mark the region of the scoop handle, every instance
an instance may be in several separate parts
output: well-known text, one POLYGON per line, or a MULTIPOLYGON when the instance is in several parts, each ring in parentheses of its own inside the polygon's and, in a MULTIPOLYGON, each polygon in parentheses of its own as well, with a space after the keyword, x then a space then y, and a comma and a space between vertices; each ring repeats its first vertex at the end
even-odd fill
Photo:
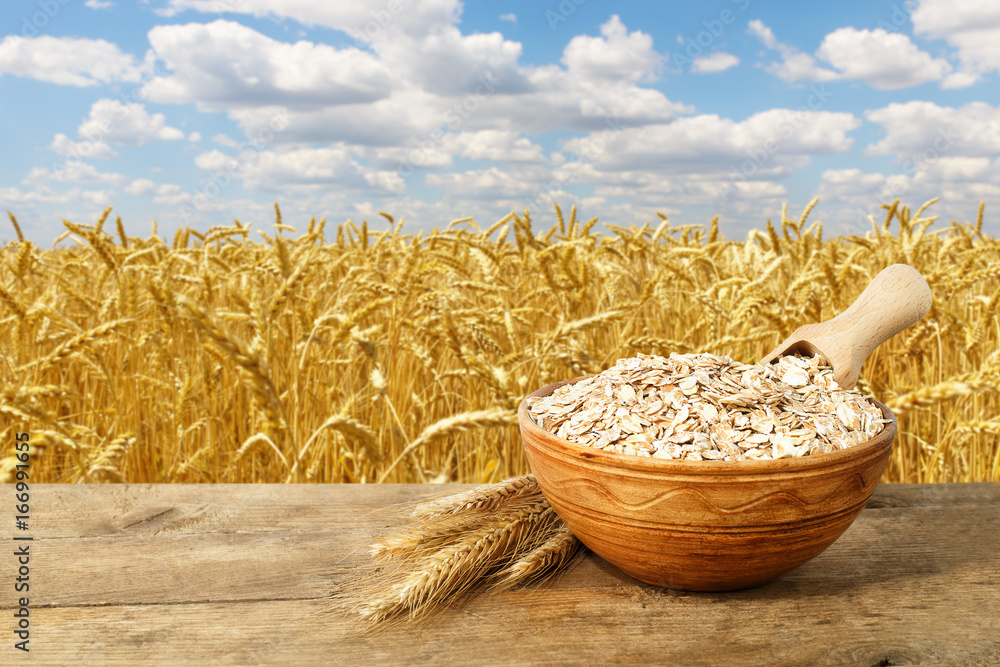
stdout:
POLYGON ((916 269, 904 264, 894 264, 880 271, 849 308, 828 322, 830 338, 851 347, 852 367, 858 369, 873 351, 889 338, 922 319, 930 309, 932 302, 931 292, 923 276, 916 269))

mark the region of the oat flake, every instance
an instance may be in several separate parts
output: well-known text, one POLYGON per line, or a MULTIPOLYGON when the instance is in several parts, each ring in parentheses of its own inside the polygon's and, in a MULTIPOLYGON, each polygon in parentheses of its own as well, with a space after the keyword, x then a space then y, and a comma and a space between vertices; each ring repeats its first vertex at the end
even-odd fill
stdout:
POLYGON ((742 364, 727 357, 704 353, 669 356, 641 355, 619 360, 614 367, 585 380, 558 388, 550 396, 528 399, 529 415, 540 427, 570 441, 612 452, 665 459, 738 461, 805 456, 839 450, 874 438, 890 420, 884 419, 881 410, 862 393, 837 387, 832 369, 822 357, 785 356, 769 366, 742 364))

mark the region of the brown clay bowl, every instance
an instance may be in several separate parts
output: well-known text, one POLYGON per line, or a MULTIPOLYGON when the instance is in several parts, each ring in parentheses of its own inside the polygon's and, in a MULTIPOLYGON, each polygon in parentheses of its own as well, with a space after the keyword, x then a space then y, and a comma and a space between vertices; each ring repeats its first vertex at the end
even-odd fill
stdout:
MULTIPOLYGON (((580 540, 595 553, 633 577, 653 585, 693 591, 735 590, 762 585, 805 563, 831 545, 859 515, 877 485, 889 455, 897 427, 895 416, 885 405, 875 401, 890 422, 877 437, 845 450, 802 458, 739 462, 666 460, 610 453, 567 441, 541 429, 529 418, 525 400, 518 411, 521 434, 530 466, 549 504, 580 540)), ((543 396, 581 377, 546 386, 528 397, 543 396)))

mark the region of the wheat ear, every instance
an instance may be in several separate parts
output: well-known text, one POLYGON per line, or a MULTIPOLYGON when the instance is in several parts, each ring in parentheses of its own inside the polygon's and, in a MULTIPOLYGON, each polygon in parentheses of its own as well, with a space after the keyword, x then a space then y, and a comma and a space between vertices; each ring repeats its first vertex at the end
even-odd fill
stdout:
POLYGON ((551 537, 527 554, 498 573, 494 587, 502 588, 533 583, 559 570, 572 561, 575 556, 581 552, 582 545, 566 524, 561 524, 552 531, 551 537))
POLYGON ((535 530, 552 521, 555 515, 546 502, 538 502, 513 511, 500 513, 489 523, 469 533, 456 543, 418 561, 416 569, 405 574, 401 581, 390 586, 384 595, 375 598, 357 610, 359 614, 366 621, 381 622, 403 615, 413 619, 432 611, 451 598, 465 591, 485 574, 490 572, 510 558, 510 554, 535 530))
POLYGON ((259 355, 242 340, 232 334, 205 309, 184 295, 177 295, 176 300, 178 307, 197 328, 205 333, 217 347, 234 359, 237 365, 243 372, 264 413, 268 424, 276 434, 283 433, 287 426, 283 407, 270 377, 265 373, 259 355))
POLYGON ((504 426, 516 423, 517 419, 515 412, 511 410, 497 409, 492 410, 470 411, 442 419, 429 426, 414 440, 406 447, 378 479, 378 483, 384 482, 391 472, 402 459, 419 448, 439 439, 455 433, 493 426, 504 426))
POLYGON ((36 362, 32 362, 22 367, 22 371, 34 365, 39 366, 38 371, 40 373, 77 351, 88 346, 98 339, 114 332, 126 324, 133 321, 129 318, 125 318, 109 322, 77 335, 69 340, 62 343, 46 357, 36 362))
POLYGON ((897 416, 916 409, 923 409, 946 401, 973 393, 975 389, 968 384, 963 382, 945 381, 929 387, 924 387, 896 397, 886 404, 897 416))
POLYGON ((497 509, 514 498, 540 492, 538 484, 533 475, 525 475, 504 480, 500 482, 479 487, 466 492, 432 500, 424 501, 416 505, 411 515, 415 519, 430 519, 438 515, 491 511, 497 509))

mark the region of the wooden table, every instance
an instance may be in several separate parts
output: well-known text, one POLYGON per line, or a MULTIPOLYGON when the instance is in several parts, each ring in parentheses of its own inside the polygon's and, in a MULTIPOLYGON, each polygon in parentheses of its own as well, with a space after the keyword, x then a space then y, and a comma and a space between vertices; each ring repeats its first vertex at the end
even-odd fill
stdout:
POLYGON ((357 518, 369 510, 442 492, 441 485, 40 485, 32 487, 31 656, 12 648, 14 557, 0 558, 3 582, 0 663, 93 663, 142 660, 152 662, 404 664, 575 663, 637 662, 682 664, 895 665, 911 664, 1000 665, 1000 485, 996 484, 880 485, 865 511, 839 541, 811 562, 768 585, 748 591, 718 594, 675 592, 639 583, 590 553, 575 568, 544 587, 476 598, 426 623, 360 637, 353 618, 328 614, 331 583, 349 576, 353 566, 366 561, 370 530, 357 518))

